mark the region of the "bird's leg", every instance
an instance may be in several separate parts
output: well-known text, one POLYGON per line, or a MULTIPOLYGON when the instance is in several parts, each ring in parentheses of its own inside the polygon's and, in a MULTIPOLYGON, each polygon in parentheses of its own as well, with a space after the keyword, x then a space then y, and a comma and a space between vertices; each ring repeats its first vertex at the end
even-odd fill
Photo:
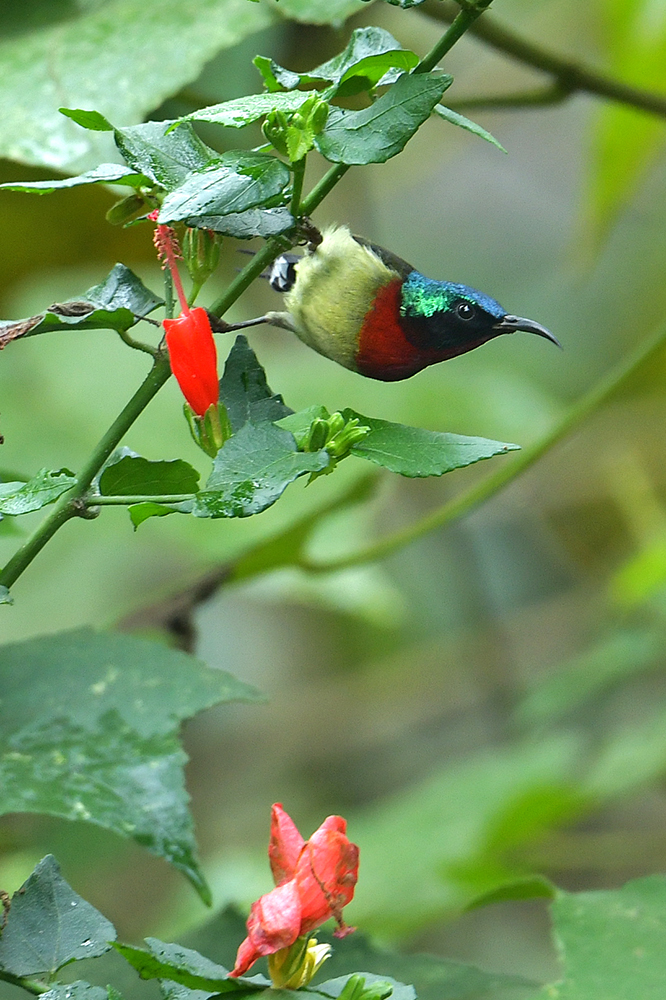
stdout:
POLYGON ((227 323, 226 321, 215 316, 209 312, 208 315, 211 325, 213 332, 226 333, 231 332, 258 325, 265 324, 289 330, 295 332, 294 320, 291 314, 287 312, 270 311, 262 316, 232 324, 227 323))
POLYGON ((323 237, 320 231, 308 216, 304 216, 299 220, 298 227, 298 233, 301 238, 298 243, 305 243, 309 252, 314 252, 318 246, 322 243, 323 237))

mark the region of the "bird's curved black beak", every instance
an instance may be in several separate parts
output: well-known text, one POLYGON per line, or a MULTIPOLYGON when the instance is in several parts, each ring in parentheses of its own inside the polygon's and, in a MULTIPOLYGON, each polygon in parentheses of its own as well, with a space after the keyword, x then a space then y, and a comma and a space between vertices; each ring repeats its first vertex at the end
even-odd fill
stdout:
POLYGON ((497 323, 492 328, 499 333, 512 333, 518 331, 522 331, 532 333, 540 336, 550 341, 562 349, 562 346, 557 338, 548 330, 538 323, 529 319, 507 314, 497 323))

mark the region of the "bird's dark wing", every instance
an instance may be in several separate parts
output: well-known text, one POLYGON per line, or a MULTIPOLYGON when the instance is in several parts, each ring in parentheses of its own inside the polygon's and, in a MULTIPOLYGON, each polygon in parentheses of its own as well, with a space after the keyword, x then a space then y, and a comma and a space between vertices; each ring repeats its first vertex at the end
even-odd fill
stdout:
POLYGON ((415 270, 414 266, 390 251, 365 239, 353 233, 353 238, 361 245, 369 248, 381 259, 386 266, 394 270, 404 279, 415 270))

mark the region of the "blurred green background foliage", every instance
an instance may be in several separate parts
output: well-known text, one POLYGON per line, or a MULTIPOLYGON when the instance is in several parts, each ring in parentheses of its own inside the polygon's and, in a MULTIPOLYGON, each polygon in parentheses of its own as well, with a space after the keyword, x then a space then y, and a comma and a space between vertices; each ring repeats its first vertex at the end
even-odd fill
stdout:
MULTIPOLYGON (((666 867, 666 443, 663 357, 637 373, 628 387, 535 467, 464 520, 426 537, 380 563, 314 577, 291 568, 222 588, 195 611, 197 655, 268 693, 270 702, 208 711, 185 727, 189 784, 204 864, 217 906, 248 903, 270 886, 264 854, 269 806, 281 800, 306 833, 328 812, 343 813, 362 854, 361 879, 348 918, 381 941, 479 962, 492 970, 551 976, 555 967, 541 902, 504 903, 460 914, 470 902, 501 883, 541 872, 566 889, 603 888, 666 867)), ((549 107, 469 112, 498 138, 509 154, 433 118, 389 164, 353 169, 317 211, 316 223, 343 222, 432 275, 480 287, 516 314, 532 316, 554 331, 566 349, 560 354, 534 337, 504 338, 401 383, 372 383, 318 356, 285 331, 258 329, 249 336, 273 386, 295 410, 317 402, 433 429, 531 444, 587 389, 666 315, 666 166, 663 119, 584 94, 549 107)), ((95 164, 98 137, 54 116, 44 135, 30 124, 48 105, 95 106, 121 124, 180 115, 260 88, 251 58, 258 51, 293 69, 306 69, 341 50, 353 28, 376 23, 422 55, 442 32, 425 7, 404 11, 380 3, 222 0, 158 4, 49 2, 15 22, 0 46, 0 104, 15 109, 4 123, 0 180, 37 179, 95 164), (103 11, 126 26, 125 44, 90 51, 81 24, 103 11), (68 92, 49 89, 48 51, 68 92)), ((1 610, 3 642, 90 623, 160 634, 165 598, 353 486, 368 470, 352 457, 334 479, 293 485, 280 503, 256 519, 211 522, 176 517, 149 521, 134 535, 125 511, 107 508, 96 523, 68 523, 16 588, 14 608, 1 610)), ((77 468, 143 376, 147 362, 108 331, 43 336, 13 344, 0 355, 1 478, 47 466, 77 468)), ((7 319, 31 315, 100 281, 118 259, 160 287, 149 227, 112 228, 103 220, 113 195, 102 188, 83 188, 40 197, 1 192, 0 312, 7 319)), ((67 879, 114 922, 123 938, 184 933, 207 916, 191 889, 161 861, 92 826, 18 815, 0 819, 0 886, 13 891, 47 849, 58 856, 67 879)), ((646 0, 497 0, 490 15, 544 47, 656 92, 666 89, 664 7, 646 0)), ((381 477, 370 501, 341 509, 317 524, 312 553, 334 558, 412 521, 489 473, 483 465, 430 482, 381 477)), ((443 63, 455 79, 449 101, 537 87, 544 77, 467 36, 443 63)), ((188 436, 176 384, 169 383, 132 429, 126 444, 153 459, 182 455, 205 469, 188 436)), ((278 306, 266 283, 258 281, 233 309, 234 320, 278 306)), ((200 134, 215 148, 260 142, 258 131, 233 134, 204 125, 200 134)), ((225 240, 217 293, 244 263, 237 241, 225 240)), ((21 540, 5 522, 0 527, 0 561, 21 540)), ((308 185, 325 170, 314 154, 308 168, 308 185)))

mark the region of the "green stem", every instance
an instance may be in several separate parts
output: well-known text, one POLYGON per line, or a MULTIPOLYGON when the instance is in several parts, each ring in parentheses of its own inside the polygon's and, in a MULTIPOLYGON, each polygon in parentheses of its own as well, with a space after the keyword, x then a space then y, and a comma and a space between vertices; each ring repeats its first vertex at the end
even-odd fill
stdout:
POLYGON ((291 164, 293 172, 293 178, 291 204, 291 213, 295 220, 301 216, 301 205, 300 205, 305 174, 306 158, 304 155, 301 159, 296 161, 291 164))
POLYGON ((173 290, 173 282, 171 272, 167 266, 164 270, 164 299, 165 303, 164 308, 164 314, 165 318, 172 318, 174 313, 175 305, 173 290))
POLYGON ((140 503, 153 503, 170 504, 181 503, 193 500, 196 494, 189 493, 189 494, 165 495, 115 495, 111 496, 105 495, 90 494, 84 498, 85 507, 92 507, 110 505, 117 505, 128 506, 140 503))
POLYGON ((571 432, 581 424, 627 382, 641 366, 659 352, 666 343, 666 324, 657 329, 656 333, 627 357, 623 359, 586 394, 543 438, 521 452, 511 461, 501 464, 495 472, 466 492, 441 506, 413 524, 394 533, 355 553, 332 560, 316 562, 305 559, 299 560, 298 565, 307 571, 320 573, 335 571, 382 559, 431 532, 467 515, 518 477, 571 432))
POLYGON ((301 207, 301 213, 304 215, 310 215, 341 179, 349 169, 350 165, 342 163, 338 163, 331 167, 302 202, 301 207))
POLYGON ((155 358, 159 352, 158 349, 141 341, 136 340, 129 334, 127 330, 118 330, 117 332, 124 343, 131 348, 148 354, 155 358))
POLYGON ((15 553, 0 573, 0 585, 11 587, 59 528, 73 517, 80 516, 86 507, 82 499, 102 466, 117 446, 124 435, 157 392, 171 375, 168 357, 161 355, 156 358, 152 370, 98 443, 78 476, 75 484, 70 491, 60 497, 52 509, 27 540, 15 553))
MULTIPOLYGON (((559 56, 525 39, 499 24, 491 17, 486 17, 469 26, 471 34, 526 65, 550 74, 556 78, 562 87, 570 93, 581 91, 608 98, 666 118, 666 96, 629 85, 600 73, 584 65, 559 56)), ((418 10, 437 21, 452 22, 452 29, 458 19, 457 5, 446 0, 427 0, 418 10)))
POLYGON ((52 988, 49 985, 34 979, 16 976, 3 970, 0 970, 0 980, 5 981, 21 988, 38 997, 52 988))
POLYGON ((276 236, 267 241, 263 248, 255 254, 249 262, 230 284, 222 295, 209 307, 207 311, 220 318, 236 300, 275 258, 281 252, 293 246, 287 236, 276 236))
POLYGON ((424 73, 429 72, 436 67, 443 57, 482 14, 492 0, 487 0, 487 3, 475 5, 471 4, 464 6, 455 17, 450 27, 425 57, 419 63, 412 72, 417 73, 424 73))

